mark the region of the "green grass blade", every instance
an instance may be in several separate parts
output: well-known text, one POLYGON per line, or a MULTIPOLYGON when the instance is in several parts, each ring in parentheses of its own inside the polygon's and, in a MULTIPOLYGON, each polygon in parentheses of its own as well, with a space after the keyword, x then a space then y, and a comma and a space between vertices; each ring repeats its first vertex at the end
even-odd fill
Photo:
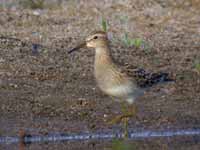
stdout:
POLYGON ((101 23, 103 31, 106 32, 107 32, 107 22, 103 17, 101 23))

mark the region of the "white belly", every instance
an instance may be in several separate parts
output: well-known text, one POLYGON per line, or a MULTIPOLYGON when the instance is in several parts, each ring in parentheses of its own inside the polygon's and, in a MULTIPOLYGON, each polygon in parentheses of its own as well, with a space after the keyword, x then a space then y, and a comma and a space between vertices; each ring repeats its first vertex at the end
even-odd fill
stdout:
POLYGON ((135 100, 137 97, 141 96, 144 92, 143 90, 138 88, 134 86, 133 85, 132 83, 128 83, 128 84, 116 86, 111 87, 106 89, 102 89, 104 92, 111 96, 117 97, 120 101, 126 101, 130 104, 132 104, 135 100))
POLYGON ((133 91, 131 90, 133 90, 131 86, 132 85, 126 84, 128 85, 124 85, 114 86, 107 89, 105 89, 105 92, 111 95, 118 97, 124 97, 132 93, 133 91))
POLYGON ((130 104, 132 104, 134 102, 135 98, 133 92, 134 94, 133 89, 133 88, 129 86, 125 85, 119 85, 121 86, 114 87, 107 89, 106 93, 108 93, 108 94, 118 98, 119 101, 126 101, 130 104))

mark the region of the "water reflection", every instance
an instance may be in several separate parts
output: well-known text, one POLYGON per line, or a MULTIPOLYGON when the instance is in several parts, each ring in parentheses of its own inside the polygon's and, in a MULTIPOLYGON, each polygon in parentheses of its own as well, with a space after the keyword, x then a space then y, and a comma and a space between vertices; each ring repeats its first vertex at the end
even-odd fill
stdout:
MULTIPOLYGON (((34 143, 50 142, 69 141, 73 141, 92 140, 102 139, 106 140, 123 138, 124 136, 125 135, 121 132, 117 131, 108 131, 93 133, 89 133, 69 134, 58 134, 52 135, 54 134, 44 136, 34 135, 27 134, 23 131, 20 130, 20 132, 19 136, 7 137, 9 136, 1 137, 0 138, 0 144, 9 144, 20 143, 23 145, 34 143)), ((129 139, 140 139, 164 137, 184 136, 200 136, 200 128, 198 129, 189 129, 169 130, 162 130, 158 131, 154 130, 142 130, 138 131, 134 130, 130 130, 128 136, 129 139)))

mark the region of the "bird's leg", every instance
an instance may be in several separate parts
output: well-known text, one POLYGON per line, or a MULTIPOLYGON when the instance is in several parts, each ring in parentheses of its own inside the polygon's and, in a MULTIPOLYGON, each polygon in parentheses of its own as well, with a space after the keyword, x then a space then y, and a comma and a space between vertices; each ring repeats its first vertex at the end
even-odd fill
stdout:
POLYGON ((122 109, 123 114, 121 116, 121 121, 123 122, 124 132, 124 136, 127 137, 128 137, 128 122, 130 118, 136 116, 137 109, 135 104, 131 105, 126 106, 128 105, 124 103, 122 109))
POLYGON ((124 126, 125 128, 128 124, 128 122, 129 118, 134 117, 136 114, 136 110, 137 112, 136 106, 134 104, 127 107, 127 103, 123 102, 122 107, 122 112, 123 114, 117 116, 110 121, 109 120, 108 124, 112 125, 123 121, 124 122, 124 126))
POLYGON ((137 109, 135 104, 129 105, 131 104, 127 104, 126 102, 123 102, 122 109, 122 114, 123 112, 122 120, 123 118, 127 118, 134 117, 136 115, 137 109))
POLYGON ((124 133, 124 137, 128 137, 128 122, 130 118, 136 116, 137 109, 135 104, 131 105, 130 105, 125 102, 123 102, 122 107, 122 114, 117 116, 107 123, 110 125, 116 124, 121 122, 123 123, 124 133))

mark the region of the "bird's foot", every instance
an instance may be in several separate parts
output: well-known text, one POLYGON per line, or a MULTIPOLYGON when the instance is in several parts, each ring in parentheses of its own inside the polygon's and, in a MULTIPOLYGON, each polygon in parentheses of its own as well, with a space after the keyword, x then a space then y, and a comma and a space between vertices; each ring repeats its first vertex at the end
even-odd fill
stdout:
POLYGON ((128 135, 128 122, 130 119, 131 118, 136 116, 136 112, 137 110, 135 106, 133 107, 128 111, 123 111, 123 114, 122 115, 118 115, 116 116, 112 119, 107 122, 108 125, 112 125, 116 124, 123 123, 124 133, 124 137, 127 137, 128 135))
POLYGON ((107 125, 112 125, 116 124, 121 123, 123 124, 124 134, 123 132, 124 136, 124 137, 128 137, 128 122, 130 118, 134 116, 133 114, 121 114, 123 115, 119 115, 107 122, 109 124, 107 125))
POLYGON ((117 124, 123 122, 125 121, 123 120, 130 120, 128 119, 134 116, 133 114, 121 114, 123 115, 118 115, 116 116, 112 119, 107 122, 108 125, 112 125, 117 124))

